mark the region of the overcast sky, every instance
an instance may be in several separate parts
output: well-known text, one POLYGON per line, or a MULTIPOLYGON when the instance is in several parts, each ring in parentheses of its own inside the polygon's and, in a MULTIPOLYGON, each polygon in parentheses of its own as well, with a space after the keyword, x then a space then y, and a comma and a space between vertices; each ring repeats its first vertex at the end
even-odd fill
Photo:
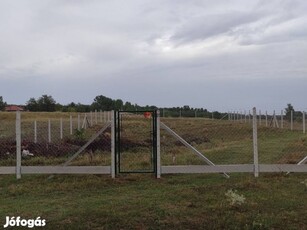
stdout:
POLYGON ((142 105, 171 106, 180 106, 187 105, 221 111, 250 109, 254 106, 263 110, 280 110, 290 103, 298 110, 307 110, 307 0, 301 0, 169 0, 103 0, 0 0, 0 94, 7 103, 24 104, 32 97, 37 98, 44 94, 52 95, 57 102, 64 104, 72 102, 91 103, 97 94, 142 105))

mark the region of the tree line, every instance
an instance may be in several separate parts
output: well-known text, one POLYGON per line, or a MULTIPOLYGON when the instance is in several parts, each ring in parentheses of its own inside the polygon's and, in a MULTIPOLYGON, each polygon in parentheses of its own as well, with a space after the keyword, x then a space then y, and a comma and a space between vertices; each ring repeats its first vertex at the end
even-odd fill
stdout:
MULTIPOLYGON (((98 111, 102 110, 103 111, 117 110, 132 111, 150 110, 154 110, 158 109, 156 106, 152 105, 141 106, 137 104, 133 104, 130 102, 124 102, 120 99, 112 99, 108 97, 102 95, 96 96, 91 104, 84 104, 72 102, 66 105, 61 104, 56 102, 54 98, 50 95, 43 95, 37 99, 32 97, 27 101, 25 107, 24 105, 25 110, 35 112, 53 112, 57 111, 66 112, 88 112, 97 110, 98 111)), ((210 112, 206 109, 202 108, 193 108, 187 105, 181 107, 171 107, 159 108, 160 110, 161 116, 170 117, 204 117, 211 118, 220 119, 226 116, 226 113, 222 113, 215 111, 210 112)), ((287 104, 287 106, 285 109, 286 114, 285 116, 287 120, 291 120, 291 111, 293 111, 293 119, 298 121, 301 120, 302 113, 294 110, 294 108, 291 104, 287 104)), ((7 105, 7 104, 0 95, 0 111, 3 111, 7 105)))
MULTIPOLYGON (((84 104, 72 102, 66 105, 58 104, 55 99, 50 95, 43 95, 38 98, 31 98, 26 102, 25 106, 23 106, 25 110, 35 112, 53 112, 57 111, 66 112, 88 112, 97 110, 98 111, 102 110, 103 111, 117 110, 134 111, 150 110, 154 110, 158 109, 156 106, 152 105, 141 106, 130 102, 124 102, 120 99, 112 99, 108 97, 102 95, 96 96, 91 104, 84 104)), ((176 117, 196 117, 208 117, 221 118, 224 114, 217 112, 210 112, 206 109, 200 108, 192 108, 187 105, 181 107, 170 107, 160 108, 161 112, 161 115, 165 116, 176 117)), ((7 103, 3 101, 3 97, 0 97, 0 110, 4 110, 7 103)))

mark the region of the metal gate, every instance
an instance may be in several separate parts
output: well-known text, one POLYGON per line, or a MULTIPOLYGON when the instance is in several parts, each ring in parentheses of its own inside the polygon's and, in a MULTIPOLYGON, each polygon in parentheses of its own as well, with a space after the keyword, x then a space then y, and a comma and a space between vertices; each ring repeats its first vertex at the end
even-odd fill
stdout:
POLYGON ((115 111, 114 117, 115 137, 115 172, 118 176, 119 173, 157 173, 157 111, 115 111))

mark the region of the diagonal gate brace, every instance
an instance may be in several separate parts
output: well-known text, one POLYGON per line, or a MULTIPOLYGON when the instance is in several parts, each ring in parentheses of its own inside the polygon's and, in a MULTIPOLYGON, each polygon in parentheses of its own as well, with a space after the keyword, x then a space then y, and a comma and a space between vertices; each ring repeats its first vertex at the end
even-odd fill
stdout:
MULTIPOLYGON (((302 160, 297 163, 297 165, 301 165, 307 162, 307 156, 305 156, 302 160)), ((289 172, 287 172, 287 175, 291 173, 289 172)))
MULTIPOLYGON (((214 166, 216 165, 211 161, 199 151, 191 145, 186 141, 170 128, 162 122, 160 122, 160 126, 168 132, 178 140, 184 145, 190 149, 197 155, 201 158, 207 163, 214 166)), ((227 178, 231 177, 226 173, 225 172, 223 173, 226 178, 227 178)))
MULTIPOLYGON (((186 141, 170 128, 162 122, 161 123, 161 128, 165 129, 168 132, 183 144, 187 147, 189 148, 196 154, 206 162, 210 165, 216 166, 215 165, 215 164, 206 157, 199 151, 191 145, 186 141)), ((226 176, 225 177, 229 178, 230 176, 226 173, 222 173, 226 176)))
POLYGON ((101 130, 91 137, 87 143, 85 144, 73 155, 62 165, 65 166, 69 165, 71 161, 72 161, 82 152, 99 136, 109 127, 110 127, 111 123, 109 121, 101 130))

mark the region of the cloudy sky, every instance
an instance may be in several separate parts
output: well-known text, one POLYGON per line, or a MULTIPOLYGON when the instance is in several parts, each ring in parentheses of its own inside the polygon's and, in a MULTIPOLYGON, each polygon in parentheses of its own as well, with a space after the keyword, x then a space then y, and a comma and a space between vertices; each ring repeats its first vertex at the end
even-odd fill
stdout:
POLYGON ((91 103, 96 95, 102 95, 142 105, 173 106, 187 105, 221 111, 250 109, 254 106, 263 110, 278 110, 286 107, 286 103, 292 103, 297 110, 307 110, 307 0, 301 0, 167 0, 39 0, 0 0, 0 94, 7 103, 25 104, 31 96, 37 98, 44 94, 52 95, 56 101, 65 104, 72 102, 91 103))

